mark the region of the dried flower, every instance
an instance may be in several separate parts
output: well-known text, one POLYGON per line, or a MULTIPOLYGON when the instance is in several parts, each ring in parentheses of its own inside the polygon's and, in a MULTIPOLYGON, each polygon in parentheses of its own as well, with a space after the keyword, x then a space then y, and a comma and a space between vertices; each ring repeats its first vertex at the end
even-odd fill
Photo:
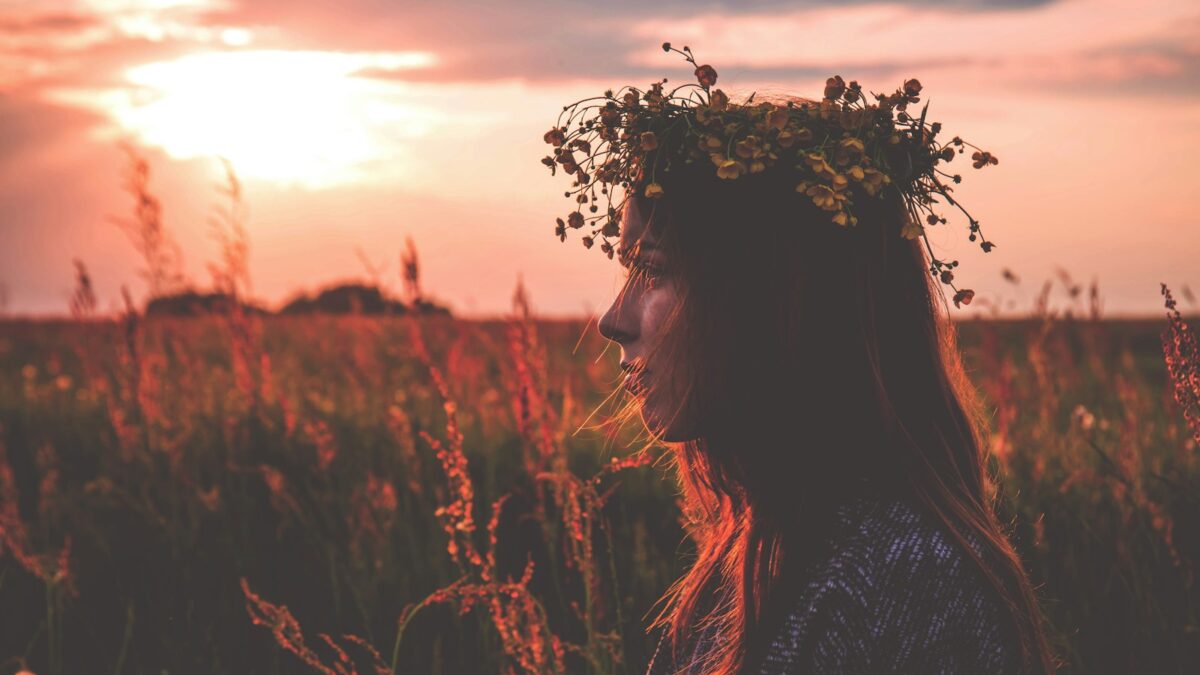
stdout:
POLYGON ((835 100, 842 96, 846 89, 845 82, 841 76, 836 75, 827 79, 824 91, 824 98, 830 100, 835 100))
POLYGON ((998 164, 998 159, 989 152, 985 151, 977 151, 972 154, 973 163, 972 166, 977 169, 981 168, 989 164, 993 165, 998 164))

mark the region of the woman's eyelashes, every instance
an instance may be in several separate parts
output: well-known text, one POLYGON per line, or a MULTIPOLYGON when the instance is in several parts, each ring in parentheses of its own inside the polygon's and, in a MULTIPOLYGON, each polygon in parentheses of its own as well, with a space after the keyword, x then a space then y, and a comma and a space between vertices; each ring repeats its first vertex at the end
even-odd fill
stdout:
POLYGON ((661 281, 666 274, 666 270, 662 265, 643 259, 636 259, 626 269, 626 278, 635 281, 643 281, 652 287, 661 281))

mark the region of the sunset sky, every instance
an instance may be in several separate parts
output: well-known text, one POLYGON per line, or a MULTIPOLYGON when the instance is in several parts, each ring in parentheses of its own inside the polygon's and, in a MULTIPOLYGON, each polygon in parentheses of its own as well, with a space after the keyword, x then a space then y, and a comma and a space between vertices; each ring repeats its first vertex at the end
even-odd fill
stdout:
POLYGON ((929 0, 916 2, 636 1, 177 0, 0 0, 0 278, 9 314, 64 314, 73 280, 72 258, 87 263, 104 309, 116 305, 122 283, 142 297, 137 253, 112 218, 132 212, 131 198, 122 191, 122 138, 144 147, 168 228, 186 251, 186 274, 201 288, 212 283, 205 264, 217 256, 207 219, 219 197, 220 155, 228 158, 247 186, 253 295, 271 306, 328 282, 366 277, 363 255, 398 287, 398 257, 406 235, 415 238, 427 290, 464 316, 506 312, 519 273, 541 314, 578 316, 605 309, 619 286, 616 264, 571 236, 564 244, 553 235, 554 218, 567 210, 564 176, 551 177, 538 160, 548 151, 541 137, 565 103, 629 83, 643 88, 658 77, 690 81, 688 64, 658 47, 664 41, 686 45, 719 72, 719 87, 734 95, 770 91, 819 98, 825 78, 837 73, 875 92, 893 91, 905 78, 920 78, 932 121, 999 156, 999 165, 966 175, 956 192, 998 246, 987 256, 967 240, 962 221, 934 232, 940 252, 963 261, 958 280, 985 298, 1026 310, 1041 284, 1062 268, 1084 284, 1096 277, 1109 314, 1160 314, 1159 282, 1200 290, 1200 9, 1195 0, 929 0), (1017 285, 1001 277, 1005 267, 1019 276, 1017 285))

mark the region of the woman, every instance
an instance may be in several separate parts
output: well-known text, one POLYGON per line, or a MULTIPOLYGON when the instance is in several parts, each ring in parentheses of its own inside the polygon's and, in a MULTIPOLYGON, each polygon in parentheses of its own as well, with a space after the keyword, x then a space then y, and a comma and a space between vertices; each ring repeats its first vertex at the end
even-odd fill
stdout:
POLYGON ((937 318, 920 245, 892 237, 902 212, 893 201, 861 215, 854 231, 822 226, 808 204, 768 181, 728 183, 699 172, 670 181, 662 200, 631 199, 620 247, 632 272, 621 294, 599 323, 602 335, 619 343, 647 426, 675 448, 685 503, 695 511, 699 558, 668 595, 671 604, 658 621, 667 628, 648 673, 734 672, 745 662, 760 662, 759 673, 834 672, 1007 673, 1047 671, 1031 588, 991 508, 977 428, 950 342, 950 326, 937 318), (987 556, 983 568, 961 548, 963 535, 987 556), (1014 617, 1026 623, 1026 646, 1008 623, 1014 617), (1020 667, 1023 646, 1039 663, 1020 667), (700 641, 686 638, 707 621, 700 641), (724 600, 712 610, 712 586, 724 600), (770 617, 770 604, 786 616, 770 617), (1004 586, 1000 596, 988 582, 1004 586))
MULTIPOLYGON (((574 117, 546 133, 558 164, 577 177, 572 195, 581 206, 597 200, 585 190, 599 182, 629 189, 623 208, 604 212, 602 236, 620 235, 616 251, 629 273, 625 286, 598 325, 602 335, 620 344, 627 385, 647 427, 671 448, 698 556, 669 592, 654 626, 664 629, 647 673, 1038 673, 1054 671, 1033 589, 993 509, 994 492, 982 446, 980 413, 956 357, 952 325, 937 313, 941 296, 934 279, 950 283, 956 263, 926 259, 920 237, 910 236, 914 172, 929 171, 934 147, 925 128, 907 136, 929 146, 890 161, 873 144, 896 148, 894 121, 878 134, 845 104, 799 111, 793 102, 737 107, 712 86, 717 74, 708 66, 696 66, 703 94, 694 106, 654 85, 634 98, 606 93, 598 124, 579 124, 609 142, 605 150, 571 132, 574 117), (848 175, 868 189, 872 168, 892 190, 846 190, 848 175), (813 140, 809 149, 788 155, 792 136, 813 140), (845 113, 836 134, 819 127, 845 113), (852 207, 852 218, 830 217, 831 210, 852 207), (602 160, 578 160, 577 151, 602 160)), ((851 100, 840 78, 831 78, 825 102, 851 100)), ((586 224, 581 207, 568 221, 573 229, 586 224)), ((917 100, 909 80, 901 103, 917 100)), ((868 124, 885 124, 875 110, 868 124)))

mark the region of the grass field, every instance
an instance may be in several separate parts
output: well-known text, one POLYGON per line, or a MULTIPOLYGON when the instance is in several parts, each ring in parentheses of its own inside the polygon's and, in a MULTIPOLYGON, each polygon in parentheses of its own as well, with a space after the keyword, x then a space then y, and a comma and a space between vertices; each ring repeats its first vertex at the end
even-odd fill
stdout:
MULTIPOLYGON (((472 322, 440 317, 268 317, 146 318, 132 312, 106 320, 0 322, 0 673, 392 673, 641 673, 653 644, 644 631, 647 611, 685 565, 692 548, 681 527, 668 465, 647 465, 661 450, 637 457, 639 428, 605 431, 597 426, 614 404, 618 354, 584 323, 539 321, 517 308, 511 321, 472 322)), ((992 413, 991 446, 1015 540, 1055 625, 1054 643, 1074 673, 1200 673, 1200 597, 1194 579, 1200 552, 1200 454, 1167 369, 1161 339, 1168 321, 1119 322, 1042 311, 1024 321, 965 321, 959 331, 967 368, 992 413)), ((1191 368, 1193 393, 1200 390, 1197 364, 1176 362, 1178 373, 1191 368)))

